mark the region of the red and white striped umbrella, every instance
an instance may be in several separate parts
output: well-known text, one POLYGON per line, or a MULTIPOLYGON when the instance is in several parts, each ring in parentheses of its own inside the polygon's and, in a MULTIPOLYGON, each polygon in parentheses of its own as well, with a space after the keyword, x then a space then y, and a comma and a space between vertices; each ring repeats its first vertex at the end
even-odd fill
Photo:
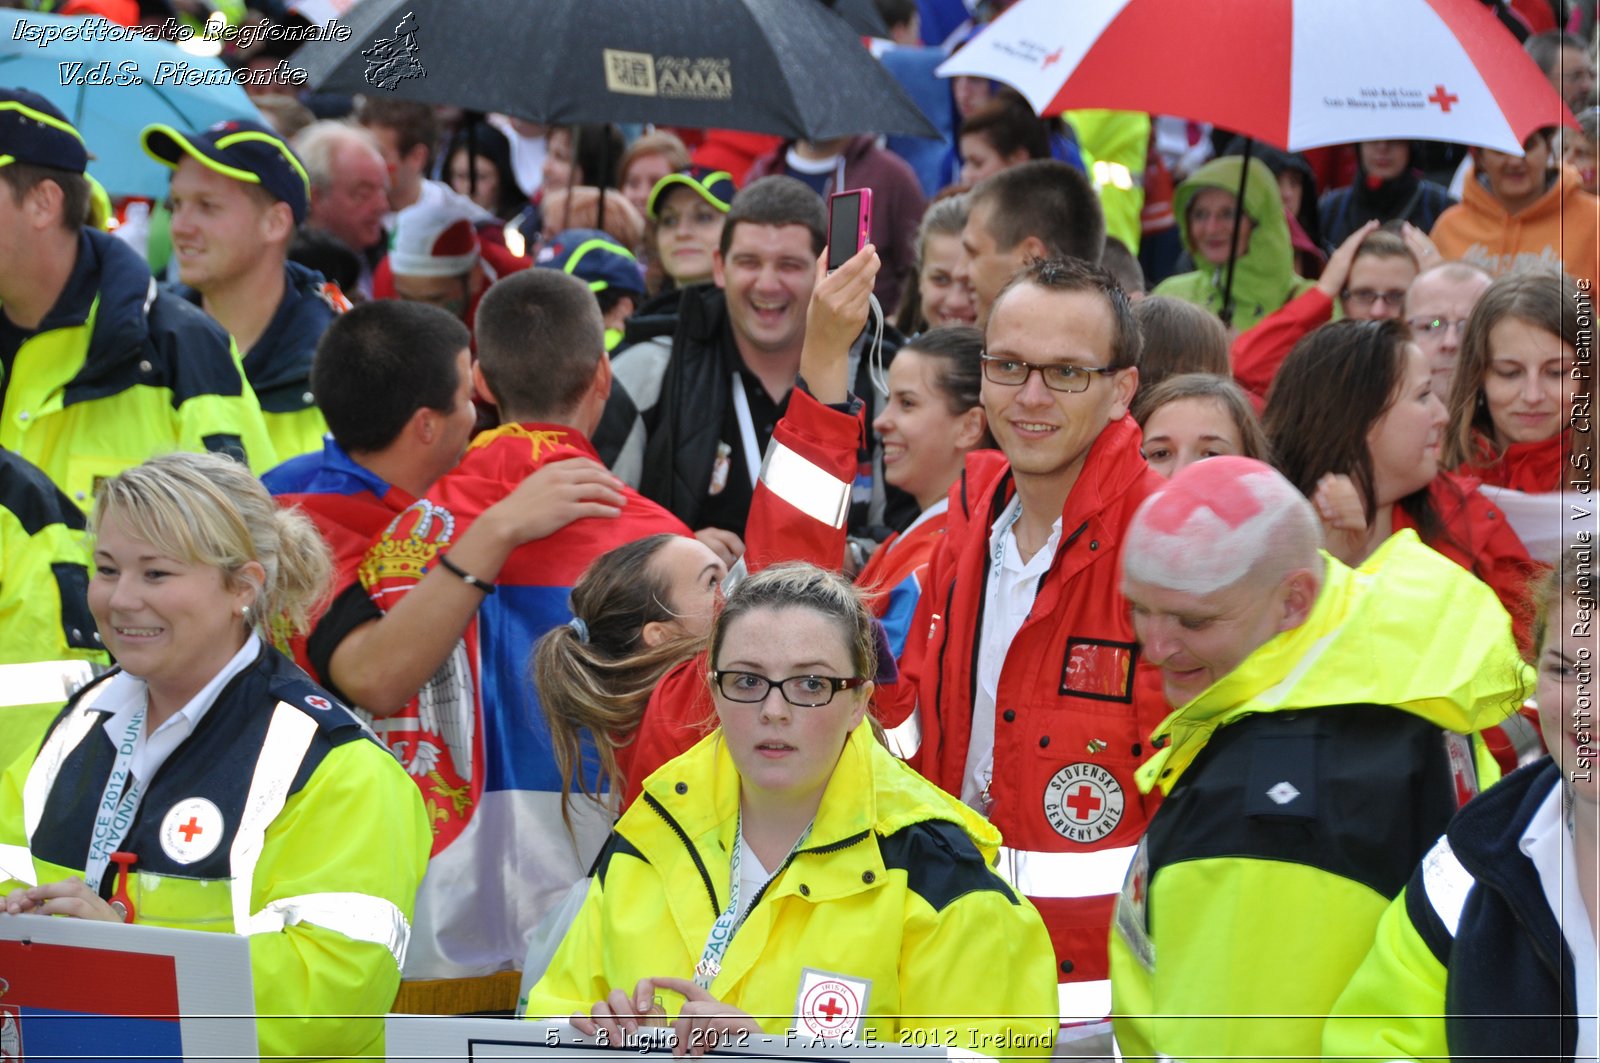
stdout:
POLYGON ((1222 127, 1289 150, 1374 139, 1421 139, 1480 145, 1519 155, 1526 137, 1543 126, 1574 122, 1563 101, 1516 40, 1478 0, 1020 0, 937 70, 940 76, 973 75, 1015 86, 1042 116, 1073 108, 1108 108, 1177 115, 1222 127))

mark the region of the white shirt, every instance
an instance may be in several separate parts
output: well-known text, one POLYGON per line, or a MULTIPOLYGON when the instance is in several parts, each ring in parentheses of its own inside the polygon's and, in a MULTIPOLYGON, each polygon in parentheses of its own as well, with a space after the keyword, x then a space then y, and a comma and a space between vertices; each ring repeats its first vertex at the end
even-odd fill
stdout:
MULTIPOLYGON (((252 663, 260 651, 260 638, 252 632, 242 647, 193 698, 151 732, 148 727, 138 736, 129 766, 134 777, 148 786, 149 781, 181 743, 192 734, 228 682, 252 663)), ((114 708, 103 725, 114 746, 124 734, 129 719, 146 704, 147 688, 145 681, 120 671, 107 681, 105 690, 96 705, 114 708)))
POLYGON ((1043 547, 1024 563, 1015 536, 1015 525, 1021 514, 1020 498, 1015 495, 993 526, 989 543, 991 560, 977 661, 977 688, 961 800, 985 816, 990 802, 987 792, 992 775, 996 701, 999 678, 1012 641, 1031 612, 1041 577, 1049 570, 1061 536, 1062 520, 1058 515, 1043 547))
POLYGON ((740 890, 741 908, 747 912, 753 901, 771 878, 772 872, 767 870, 746 839, 741 829, 738 843, 740 847, 740 890))
POLYGON ((1575 1059, 1595 1059, 1597 1054, 1597 974, 1597 957, 1593 928, 1580 891, 1573 840, 1566 828, 1562 797, 1563 785, 1557 784, 1530 821, 1519 842, 1519 848, 1533 864, 1540 878, 1547 904, 1559 922, 1574 963, 1575 999, 1579 1016, 1575 1059))

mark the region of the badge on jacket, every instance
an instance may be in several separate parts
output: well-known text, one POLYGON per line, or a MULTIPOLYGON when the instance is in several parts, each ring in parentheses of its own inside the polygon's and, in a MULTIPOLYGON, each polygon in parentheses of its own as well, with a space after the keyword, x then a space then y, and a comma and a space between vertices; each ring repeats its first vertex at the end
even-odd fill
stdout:
POLYGON ((802 973, 795 1009, 796 1030, 799 1034, 821 1041, 853 1043, 861 1033, 871 988, 871 981, 805 967, 802 973))
POLYGON ((168 857, 178 864, 190 864, 209 856, 221 842, 224 831, 223 817, 218 806, 206 798, 196 796, 182 799, 171 806, 161 821, 159 836, 161 847, 168 857))
POLYGON ((1114 922, 1115 928, 1135 958, 1147 971, 1154 972, 1154 948, 1148 933, 1146 919, 1149 884, 1149 861, 1146 840, 1141 838, 1116 904, 1114 922))

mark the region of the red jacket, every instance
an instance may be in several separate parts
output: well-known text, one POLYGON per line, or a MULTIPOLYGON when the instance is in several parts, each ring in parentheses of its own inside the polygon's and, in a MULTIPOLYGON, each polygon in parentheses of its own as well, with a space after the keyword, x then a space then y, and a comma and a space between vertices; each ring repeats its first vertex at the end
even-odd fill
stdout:
POLYGON ((1458 471, 1491 486, 1508 488, 1530 494, 1540 494, 1561 490, 1567 433, 1563 432, 1543 441, 1513 444, 1497 460, 1493 456, 1493 448, 1487 439, 1480 436, 1476 439, 1473 460, 1463 464, 1458 471))
MULTIPOLYGON (((1100 432, 1063 510, 1062 537, 1030 614, 1011 644, 997 687, 991 819, 1005 836, 999 868, 1033 899, 1048 925, 1061 970, 1063 1021, 1109 1015, 1107 940, 1114 900, 1158 798, 1139 794, 1133 771, 1152 751, 1148 738, 1169 712, 1156 668, 1141 663, 1128 605, 1121 593, 1121 544, 1137 506, 1164 482, 1140 457, 1140 431, 1130 416, 1100 432)), ((913 763, 933 782, 959 795, 966 766, 976 686, 976 658, 988 583, 990 527, 1013 495, 1009 466, 996 451, 969 454, 964 478, 952 489, 947 534, 935 553, 913 631, 927 632, 926 639, 911 639, 902 666, 904 681, 916 681, 924 741, 913 763)))
POLYGON ((1230 354, 1234 379, 1247 391, 1260 414, 1275 375, 1290 351, 1301 338, 1319 326, 1333 319, 1334 302, 1319 289, 1313 286, 1238 336, 1233 343, 1230 354))

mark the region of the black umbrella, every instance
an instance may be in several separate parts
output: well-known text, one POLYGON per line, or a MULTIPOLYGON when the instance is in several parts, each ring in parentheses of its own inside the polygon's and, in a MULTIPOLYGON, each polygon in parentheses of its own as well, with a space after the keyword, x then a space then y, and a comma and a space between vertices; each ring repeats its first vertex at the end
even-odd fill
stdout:
POLYGON ((307 43, 292 60, 319 90, 373 93, 506 114, 554 124, 647 122, 697 128, 725 128, 820 140, 867 132, 938 136, 932 125, 842 19, 813 0, 416 0, 363 0, 348 12, 349 41, 307 43))

